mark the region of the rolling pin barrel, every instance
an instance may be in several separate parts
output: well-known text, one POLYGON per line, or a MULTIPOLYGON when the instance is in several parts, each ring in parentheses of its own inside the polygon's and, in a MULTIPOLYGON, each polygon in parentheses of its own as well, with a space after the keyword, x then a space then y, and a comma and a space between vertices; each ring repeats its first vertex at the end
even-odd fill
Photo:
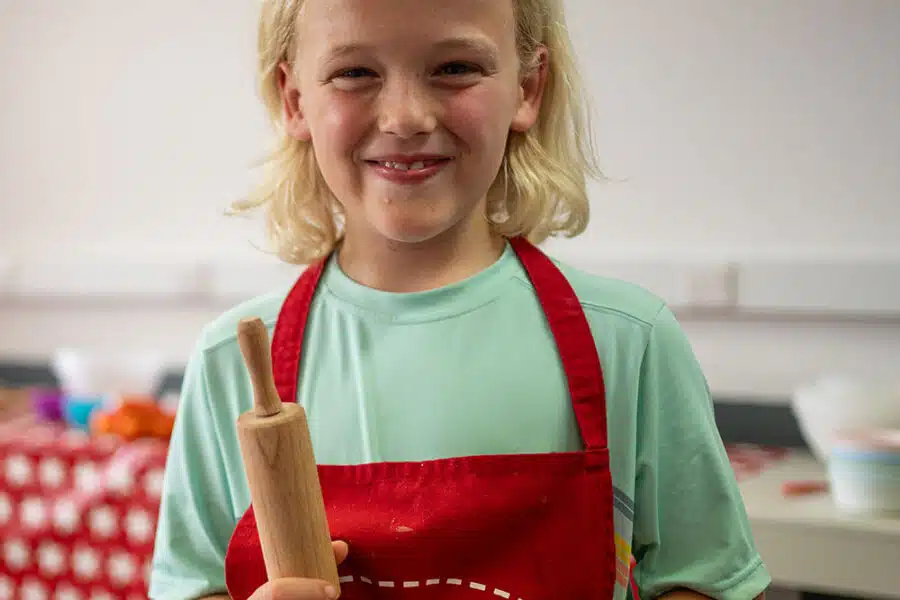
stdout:
POLYGON ((298 403, 282 403, 274 384, 268 333, 261 320, 255 318, 242 320, 238 326, 239 345, 252 381, 255 407, 240 416, 237 423, 238 435, 261 547, 269 580, 296 577, 321 579, 339 589, 337 566, 332 547, 329 528, 305 412, 298 403))

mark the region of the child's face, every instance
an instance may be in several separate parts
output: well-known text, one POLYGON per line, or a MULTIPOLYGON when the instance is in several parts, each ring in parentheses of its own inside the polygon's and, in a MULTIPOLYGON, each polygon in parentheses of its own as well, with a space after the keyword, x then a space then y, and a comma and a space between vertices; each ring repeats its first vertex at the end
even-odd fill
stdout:
POLYGON ((322 175, 346 211, 348 239, 352 236, 403 242, 423 242, 455 229, 484 226, 483 214, 486 195, 499 170, 510 130, 524 131, 537 120, 545 68, 525 73, 517 55, 512 0, 306 0, 298 26, 298 54, 293 75, 287 69, 282 89, 289 133, 300 139, 312 142, 322 175))

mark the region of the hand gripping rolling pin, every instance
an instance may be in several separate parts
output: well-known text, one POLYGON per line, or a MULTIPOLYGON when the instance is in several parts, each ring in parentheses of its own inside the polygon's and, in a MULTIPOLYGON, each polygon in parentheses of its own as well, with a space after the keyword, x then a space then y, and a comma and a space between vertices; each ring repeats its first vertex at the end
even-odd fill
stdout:
POLYGON ((252 382, 255 408, 240 415, 237 421, 238 435, 260 542, 269 580, 288 577, 314 578, 326 581, 339 590, 338 575, 323 498, 304 409, 297 403, 282 403, 274 384, 268 333, 262 321, 256 318, 241 320, 238 326, 239 345, 252 382))

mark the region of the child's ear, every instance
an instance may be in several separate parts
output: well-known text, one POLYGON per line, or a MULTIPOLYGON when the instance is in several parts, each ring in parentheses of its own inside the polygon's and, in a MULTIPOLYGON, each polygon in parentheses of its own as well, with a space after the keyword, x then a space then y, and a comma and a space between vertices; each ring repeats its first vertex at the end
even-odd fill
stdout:
POLYGON ((520 81, 518 107, 511 124, 511 130, 518 132, 524 132, 528 130, 536 123, 539 116, 548 73, 548 49, 542 45, 537 47, 532 68, 528 70, 520 81))
POLYGON ((296 76, 288 63, 283 62, 279 65, 278 82, 281 94, 285 128, 289 135, 301 141, 310 141, 310 132, 302 107, 300 90, 296 80, 296 76))

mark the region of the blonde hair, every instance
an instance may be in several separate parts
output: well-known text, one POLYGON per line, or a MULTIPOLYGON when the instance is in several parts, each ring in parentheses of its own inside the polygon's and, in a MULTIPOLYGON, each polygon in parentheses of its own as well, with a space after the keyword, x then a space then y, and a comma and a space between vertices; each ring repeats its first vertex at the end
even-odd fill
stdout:
MULTIPOLYGON (((510 132, 503 163, 488 193, 487 216, 495 231, 507 237, 523 235, 536 244, 552 236, 574 237, 585 230, 590 215, 585 178, 599 175, 591 137, 590 116, 565 22, 562 0, 514 0, 517 51, 524 70, 535 68, 536 51, 541 44, 548 49, 547 79, 538 121, 527 133, 510 132)), ((266 162, 267 175, 250 196, 231 205, 234 214, 265 206, 266 228, 276 254, 286 262, 305 265, 327 256, 342 238, 342 209, 319 171, 312 145, 295 139, 282 131, 279 143, 266 162)), ((282 100, 279 85, 279 67, 285 60, 291 64, 296 54, 296 25, 303 0, 263 0, 258 29, 258 83, 266 110, 277 130, 282 124, 282 100)))

